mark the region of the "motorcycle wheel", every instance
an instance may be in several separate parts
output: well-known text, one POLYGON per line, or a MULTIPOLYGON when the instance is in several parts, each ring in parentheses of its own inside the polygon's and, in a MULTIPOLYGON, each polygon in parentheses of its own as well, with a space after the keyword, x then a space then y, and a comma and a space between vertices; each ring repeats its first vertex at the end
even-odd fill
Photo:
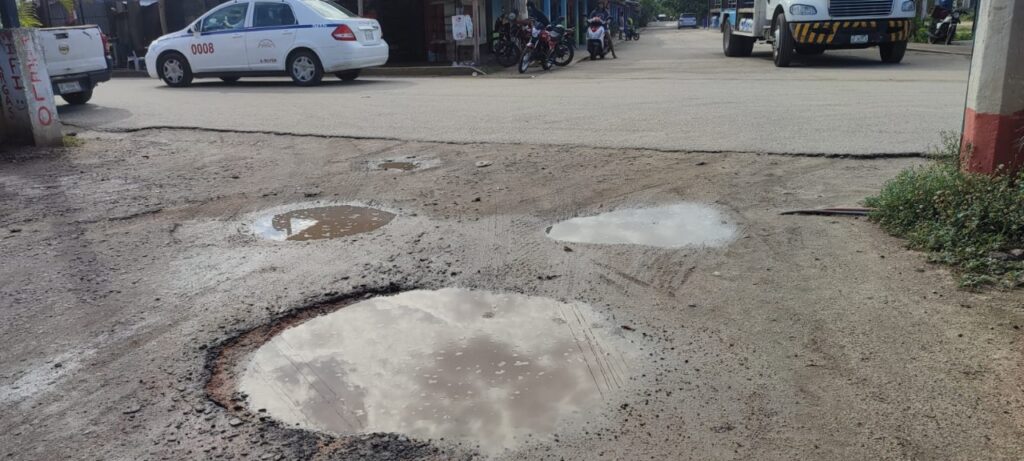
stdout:
POLYGON ((505 42, 504 47, 496 57, 498 64, 504 67, 511 67, 517 64, 520 54, 519 46, 513 42, 505 42))
POLYGON ((574 52, 573 47, 568 44, 563 42, 558 44, 555 51, 555 55, 554 64, 558 66, 563 67, 571 63, 574 57, 574 52))
POLYGON ((947 45, 951 45, 952 42, 955 37, 956 31, 956 26, 954 25, 949 27, 949 29, 946 36, 945 43, 947 45))
POLYGON ((521 55, 518 66, 518 72, 521 74, 525 73, 529 67, 532 61, 532 49, 526 48, 521 55))

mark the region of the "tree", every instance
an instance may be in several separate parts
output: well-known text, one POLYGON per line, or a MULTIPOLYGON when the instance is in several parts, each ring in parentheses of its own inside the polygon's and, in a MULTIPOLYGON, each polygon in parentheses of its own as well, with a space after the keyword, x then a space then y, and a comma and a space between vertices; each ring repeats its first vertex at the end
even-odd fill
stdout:
MULTIPOLYGON (((43 26, 38 14, 38 7, 35 0, 18 0, 18 9, 19 21, 22 27, 30 28, 43 26)), ((75 14, 75 9, 74 0, 58 0, 59 3, 72 18, 75 14)), ((42 0, 45 6, 49 0, 42 0)))

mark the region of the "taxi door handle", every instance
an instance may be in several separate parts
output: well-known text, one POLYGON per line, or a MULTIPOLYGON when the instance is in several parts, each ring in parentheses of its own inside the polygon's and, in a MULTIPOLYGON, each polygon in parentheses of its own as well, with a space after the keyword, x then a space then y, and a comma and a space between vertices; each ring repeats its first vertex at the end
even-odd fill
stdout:
POLYGON ((243 34, 239 33, 232 35, 232 38, 242 38, 243 36, 243 34))
POLYGON ((287 32, 283 32, 282 35, 288 36, 289 35, 293 35, 293 32, 289 31, 285 31, 287 32))

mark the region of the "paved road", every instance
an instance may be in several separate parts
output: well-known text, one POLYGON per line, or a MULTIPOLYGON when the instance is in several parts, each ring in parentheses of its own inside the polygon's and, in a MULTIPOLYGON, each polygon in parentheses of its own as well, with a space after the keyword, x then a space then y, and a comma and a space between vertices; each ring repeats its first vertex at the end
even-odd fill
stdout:
POLYGON ((284 79, 254 79, 234 85, 205 81, 187 89, 170 89, 151 79, 119 79, 100 87, 91 106, 61 109, 65 122, 96 128, 181 126, 455 142, 543 143, 697 151, 858 154, 920 152, 937 141, 940 130, 959 130, 969 58, 910 52, 902 66, 881 65, 875 49, 829 53, 784 70, 773 67, 768 46, 758 45, 752 58, 732 59, 722 57, 719 34, 702 30, 648 28, 639 42, 621 44, 618 60, 586 62, 547 73, 532 69, 527 79, 511 73, 483 78, 440 78, 366 79, 350 83, 333 81, 319 88, 296 88, 284 79))

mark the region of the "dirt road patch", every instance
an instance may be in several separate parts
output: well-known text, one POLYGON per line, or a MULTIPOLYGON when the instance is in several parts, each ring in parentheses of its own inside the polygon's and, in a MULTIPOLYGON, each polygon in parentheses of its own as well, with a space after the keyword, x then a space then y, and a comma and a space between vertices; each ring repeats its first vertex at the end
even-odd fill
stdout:
POLYGON ((373 293, 390 286, 427 289, 454 287, 585 302, 639 351, 648 370, 629 377, 621 400, 594 403, 592 421, 560 427, 549 439, 534 439, 500 457, 509 459, 574 458, 664 459, 715 458, 805 459, 986 457, 1021 459, 1024 436, 1020 327, 1024 324, 1019 293, 957 291, 952 277, 862 219, 778 215, 779 211, 855 204, 915 160, 790 158, 744 154, 688 154, 515 145, 458 145, 240 134, 149 131, 131 134, 80 133, 85 145, 77 149, 6 151, 0 171, 0 299, 0 397, 0 455, 13 459, 273 458, 430 459, 471 456, 474 447, 448 440, 429 443, 396 433, 342 438, 284 427, 239 400, 211 402, 206 391, 208 350, 308 306, 356 293, 373 293), (711 204, 744 225, 742 236, 721 248, 661 248, 632 245, 589 245, 554 241, 543 232, 552 223, 617 209, 652 207, 686 201, 711 204), (312 199, 335 203, 366 203, 402 217, 372 232, 293 244, 265 241, 238 230, 252 213, 312 199), (366 165, 397 150, 432 156, 440 165, 408 173, 369 171, 366 165))

